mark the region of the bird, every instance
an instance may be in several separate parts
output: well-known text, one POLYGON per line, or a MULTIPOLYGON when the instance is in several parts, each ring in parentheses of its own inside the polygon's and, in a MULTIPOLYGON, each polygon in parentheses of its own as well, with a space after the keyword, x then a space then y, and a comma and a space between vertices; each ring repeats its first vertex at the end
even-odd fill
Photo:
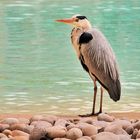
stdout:
POLYGON ((116 102, 116 101, 120 100, 121 92, 121 87, 120 76, 118 68, 118 65, 115 54, 109 42, 103 33, 97 28, 91 25, 90 21, 88 20, 86 16, 79 15, 75 15, 70 18, 60 19, 56 20, 56 22, 59 22, 67 24, 72 25, 73 28, 71 32, 71 41, 78 58, 83 68, 89 75, 93 82, 94 88, 93 102, 92 111, 91 113, 83 115, 79 115, 82 117, 96 116, 101 113, 102 113, 103 93, 105 89, 108 92, 109 96, 112 100, 116 102), (100 102, 99 111, 95 113, 96 109, 95 106, 96 102, 97 88, 97 82, 99 82, 100 86, 100 102))

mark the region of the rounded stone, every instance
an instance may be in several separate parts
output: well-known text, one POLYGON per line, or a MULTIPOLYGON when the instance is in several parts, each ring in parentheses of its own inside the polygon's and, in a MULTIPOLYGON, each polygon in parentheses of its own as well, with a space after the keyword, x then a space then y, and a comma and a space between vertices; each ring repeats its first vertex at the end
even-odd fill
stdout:
POLYGON ((12 135, 12 131, 7 129, 6 128, 3 132, 3 134, 4 134, 8 137, 10 135, 12 135))
POLYGON ((110 132, 100 132, 102 133, 98 133, 94 138, 94 140, 120 140, 118 135, 116 135, 110 132))
POLYGON ((0 140, 1 140, 1 138, 7 138, 7 136, 5 134, 1 133, 0 132, 0 140))
POLYGON ((89 136, 96 135, 98 131, 96 127, 93 125, 86 123, 78 123, 77 125, 82 131, 84 136, 89 136))
POLYGON ((35 115, 30 118, 30 123, 32 123, 34 121, 39 121, 44 118, 43 117, 42 115, 35 115))
POLYGON ((53 126, 54 124, 57 120, 59 118, 53 115, 51 115, 49 116, 44 117, 40 120, 45 121, 46 121, 52 124, 53 126))
POLYGON ((18 130, 28 133, 30 133, 30 126, 27 124, 25 124, 21 123, 23 124, 19 123, 18 124, 14 124, 10 126, 10 130, 18 130))
POLYGON ((68 125, 68 121, 64 119, 59 119, 55 121, 54 126, 61 126, 65 127, 66 125, 67 123, 68 125))
POLYGON ((116 119, 115 118, 114 116, 107 115, 109 114, 102 113, 97 116, 97 120, 100 121, 112 122, 116 119))
POLYGON ((132 124, 134 128, 135 128, 139 130, 140 128, 140 121, 138 121, 132 124))
POLYGON ((19 122, 19 123, 26 124, 30 124, 30 120, 25 118, 18 118, 19 122))
POLYGON ((15 118, 6 118, 4 119, 0 122, 0 123, 5 124, 9 124, 10 125, 19 123, 19 120, 15 118))
POLYGON ((55 138, 52 140, 69 140, 71 139, 65 138, 55 138))
POLYGON ((22 136, 29 137, 29 134, 19 130, 13 130, 11 136, 15 137, 16 136, 22 136))
POLYGON ((67 130, 74 128, 78 128, 78 126, 72 123, 67 123, 66 126, 67 130))
POLYGON ((116 120, 110 124, 120 125, 124 130, 130 126, 131 126, 131 122, 127 120, 122 120, 118 119, 116 120))
POLYGON ((16 137, 11 137, 10 140, 29 140, 29 137, 23 136, 14 136, 16 137))
POLYGON ((137 134, 136 139, 139 138, 140 138, 140 129, 137 134))
POLYGON ((125 134, 123 135, 127 134, 125 130, 124 131, 120 125, 110 124, 112 125, 108 125, 104 130, 106 132, 111 132, 117 135, 121 134, 125 134))
POLYGON ((87 136, 83 136, 77 139, 78 140, 92 140, 91 137, 87 136))
POLYGON ((66 128, 61 126, 52 126, 54 127, 49 127, 46 132, 46 136, 50 138, 62 138, 66 136, 66 128))
POLYGON ((125 131, 130 135, 132 134, 134 130, 133 126, 128 126, 130 127, 127 127, 125 131))
POLYGON ((52 127, 52 124, 48 122, 44 121, 35 121, 30 124, 33 125, 36 127, 37 126, 41 126, 41 125, 47 128, 50 127, 52 127))
POLYGON ((117 135, 119 136, 119 140, 130 140, 130 136, 128 135, 117 135))
POLYGON ((29 140, 30 139, 31 140, 40 140, 43 136, 44 138, 47 133, 47 129, 49 128, 47 124, 47 127, 45 123, 41 123, 37 122, 39 123, 35 125, 30 134, 29 140))
POLYGON ((136 139, 136 137, 138 133, 138 129, 134 129, 133 133, 131 137, 132 139, 136 139))
POLYGON ((75 140, 83 136, 82 131, 78 128, 74 128, 70 129, 68 132, 67 130, 66 136, 68 139, 75 140))
POLYGON ((5 129, 9 129, 10 125, 8 124, 0 124, 0 132, 4 131, 5 129))

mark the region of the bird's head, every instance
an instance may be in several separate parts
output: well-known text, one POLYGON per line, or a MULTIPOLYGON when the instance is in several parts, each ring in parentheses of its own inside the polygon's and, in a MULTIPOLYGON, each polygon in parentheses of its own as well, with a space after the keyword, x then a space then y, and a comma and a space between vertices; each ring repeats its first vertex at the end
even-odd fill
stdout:
POLYGON ((91 24, 90 23, 85 16, 77 15, 75 15, 70 18, 56 20, 57 22, 61 22, 64 23, 69 24, 77 28, 84 29, 82 30, 87 30, 91 28, 91 24))

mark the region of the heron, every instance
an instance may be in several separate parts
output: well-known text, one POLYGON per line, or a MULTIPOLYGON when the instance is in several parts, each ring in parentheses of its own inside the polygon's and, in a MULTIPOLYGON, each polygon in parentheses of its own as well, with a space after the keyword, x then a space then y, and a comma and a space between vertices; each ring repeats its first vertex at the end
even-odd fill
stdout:
POLYGON ((116 57, 111 46, 109 42, 103 33, 97 28, 93 26, 93 28, 86 16, 79 15, 75 15, 70 18, 68 18, 56 20, 58 22, 66 23, 67 24, 72 25, 73 28, 71 32, 71 41, 74 48, 76 52, 78 58, 83 68, 89 75, 92 80, 93 80, 94 88, 93 102, 92 111, 90 114, 82 115, 79 116, 85 117, 97 115, 101 113, 102 113, 103 93, 104 89, 108 92, 111 99, 116 102, 116 101, 120 100, 121 93, 121 89, 120 78, 116 57), (100 101, 99 112, 95 112, 95 107, 97 91, 97 81, 99 82, 100 86, 100 101))

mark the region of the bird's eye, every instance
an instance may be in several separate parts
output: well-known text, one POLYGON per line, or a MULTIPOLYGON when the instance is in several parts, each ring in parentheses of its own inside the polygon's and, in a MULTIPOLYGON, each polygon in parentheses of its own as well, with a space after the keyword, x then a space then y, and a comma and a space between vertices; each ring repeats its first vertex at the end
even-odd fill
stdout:
POLYGON ((75 21, 78 22, 79 20, 77 17, 75 21))

